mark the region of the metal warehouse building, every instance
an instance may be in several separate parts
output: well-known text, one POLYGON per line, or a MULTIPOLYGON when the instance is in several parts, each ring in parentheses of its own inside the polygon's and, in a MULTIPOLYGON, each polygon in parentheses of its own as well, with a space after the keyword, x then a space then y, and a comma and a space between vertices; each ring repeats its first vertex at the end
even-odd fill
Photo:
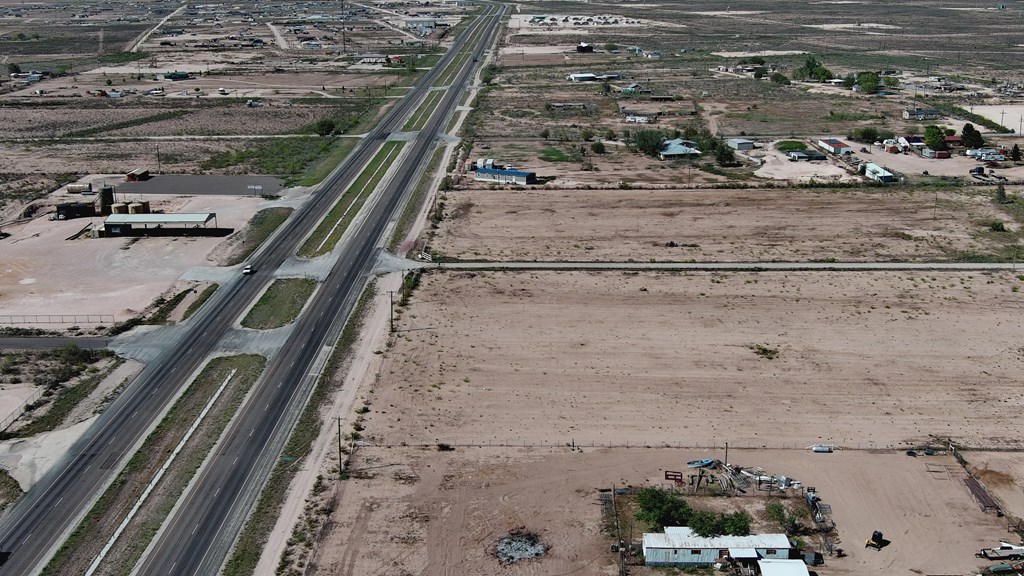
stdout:
POLYGON ((478 168, 474 173, 474 179, 477 181, 498 183, 501 184, 517 184, 521 185, 534 184, 537 182, 536 173, 514 170, 505 170, 486 168, 478 168))
POLYGON ((789 559, 791 545, 785 534, 767 534, 744 536, 730 536, 702 537, 695 535, 689 527, 665 527, 665 533, 643 533, 643 552, 646 566, 705 566, 724 561, 729 558, 737 560, 778 559, 789 559))

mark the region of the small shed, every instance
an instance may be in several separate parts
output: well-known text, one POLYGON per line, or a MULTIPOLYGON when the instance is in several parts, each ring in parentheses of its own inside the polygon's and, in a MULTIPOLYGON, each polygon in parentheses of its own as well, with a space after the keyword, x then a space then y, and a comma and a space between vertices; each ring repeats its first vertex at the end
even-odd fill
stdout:
POLYGON ((923 120, 938 119, 943 116, 942 112, 936 109, 916 108, 904 109, 903 114, 903 118, 907 120, 923 120))
POLYGON ((803 560, 777 559, 760 559, 757 563, 760 570, 761 576, 809 576, 809 571, 803 560))
POLYGON ((818 141, 818 146, 831 153, 839 155, 846 154, 853 154, 853 147, 846 143, 837 139, 828 138, 826 139, 822 139, 818 141))
POLYGON ((733 149, 738 151, 753 150, 755 146, 753 141, 747 139, 739 138, 731 138, 726 141, 728 146, 733 149))
POLYGON ((896 180, 895 175, 887 170, 873 163, 865 163, 865 176, 870 179, 880 182, 888 183, 896 180))
POLYGON ((594 47, 589 44, 584 42, 580 42, 576 47, 576 53, 594 53, 594 47))

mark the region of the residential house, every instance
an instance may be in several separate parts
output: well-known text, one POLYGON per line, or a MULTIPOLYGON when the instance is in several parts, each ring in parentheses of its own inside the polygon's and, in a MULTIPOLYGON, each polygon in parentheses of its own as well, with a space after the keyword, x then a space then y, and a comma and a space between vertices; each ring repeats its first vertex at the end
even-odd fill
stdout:
POLYGON ((743 536, 698 537, 689 527, 665 527, 665 533, 644 533, 642 543, 645 565, 650 566, 708 566, 731 559, 739 560, 774 559, 788 559, 792 546, 785 534, 767 534, 743 536))
POLYGON ((680 139, 673 139, 663 143, 659 153, 659 158, 663 160, 687 157, 699 156, 701 152, 697 147, 696 143, 691 141, 680 139))

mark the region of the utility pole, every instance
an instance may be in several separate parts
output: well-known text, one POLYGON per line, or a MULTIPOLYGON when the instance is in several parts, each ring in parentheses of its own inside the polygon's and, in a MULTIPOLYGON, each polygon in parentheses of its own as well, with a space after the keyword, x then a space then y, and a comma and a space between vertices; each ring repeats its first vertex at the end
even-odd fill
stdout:
POLYGON ((390 334, 395 332, 394 323, 394 306, 393 299, 394 291, 389 291, 389 312, 390 314, 389 329, 390 334))
POLYGON ((344 467, 343 450, 342 441, 341 422, 342 418, 338 416, 334 418, 337 422, 338 432, 338 437, 339 477, 340 477, 344 467))

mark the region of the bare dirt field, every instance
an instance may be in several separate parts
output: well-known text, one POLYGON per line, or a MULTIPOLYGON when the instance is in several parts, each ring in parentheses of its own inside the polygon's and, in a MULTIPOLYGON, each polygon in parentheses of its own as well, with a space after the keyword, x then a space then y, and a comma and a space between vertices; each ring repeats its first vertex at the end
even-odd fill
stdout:
POLYGON ((1001 215, 987 196, 943 192, 936 198, 935 192, 764 189, 756 190, 474 190, 448 191, 445 217, 431 242, 432 251, 446 256, 471 260, 529 260, 610 261, 639 260, 680 261, 809 261, 833 258, 841 261, 944 260, 964 252, 986 252, 1000 245, 1002 238, 989 232, 988 224, 994 220, 1006 221, 1006 225, 1015 228, 1008 217, 1001 215))
POLYGON ((379 444, 450 442, 455 443, 549 444, 700 445, 729 441, 733 446, 802 447, 823 441, 849 447, 897 447, 947 437, 968 446, 1020 446, 1024 430, 1015 415, 1023 402, 1015 390, 1017 372, 1024 367, 1024 323, 1014 311, 1021 306, 1013 291, 1022 282, 1014 274, 805 273, 691 274, 569 273, 450 273, 426 274, 407 311, 396 321, 400 334, 388 350, 372 400, 368 438, 379 444))
MULTIPOLYGON (((680 470, 686 460, 723 454, 689 450, 651 449, 587 449, 574 453, 565 448, 457 448, 455 452, 439 453, 431 448, 367 448, 360 450, 356 464, 370 468, 339 485, 338 506, 332 514, 333 528, 319 545, 315 573, 347 576, 361 574, 609 574, 616 574, 615 556, 607 551, 612 539, 605 534, 598 489, 627 485, 663 484, 664 469, 680 470), (490 552, 495 540, 520 527, 537 533, 548 549, 542 557, 502 567, 490 552)), ((851 555, 841 559, 827 557, 827 565, 816 569, 821 575, 932 574, 974 574, 982 564, 972 555, 977 548, 994 544, 1006 534, 1004 521, 979 510, 961 482, 959 469, 952 457, 910 458, 898 453, 858 451, 822 455, 799 451, 730 451, 730 463, 754 466, 801 479, 805 485, 815 486, 824 501, 832 505, 840 543, 851 555), (862 542, 874 530, 882 530, 893 543, 879 552, 864 549, 862 542)), ((743 497, 724 501, 730 506, 758 509, 764 506, 760 498, 743 497)), ((653 575, 662 571, 633 566, 630 574, 653 575)), ((705 505, 699 496, 687 500, 698 509, 705 505)))
MULTIPOLYGON (((121 321, 144 309, 190 267, 209 264, 208 259, 227 238, 85 238, 67 240, 85 227, 102 222, 101 217, 54 221, 41 217, 27 223, 3 228, 11 236, 3 240, 5 258, 0 270, 0 314, 108 314, 121 321)), ((253 214, 270 203, 257 197, 169 197, 151 196, 152 208, 173 212, 216 212, 220 227, 242 230, 253 214)))

